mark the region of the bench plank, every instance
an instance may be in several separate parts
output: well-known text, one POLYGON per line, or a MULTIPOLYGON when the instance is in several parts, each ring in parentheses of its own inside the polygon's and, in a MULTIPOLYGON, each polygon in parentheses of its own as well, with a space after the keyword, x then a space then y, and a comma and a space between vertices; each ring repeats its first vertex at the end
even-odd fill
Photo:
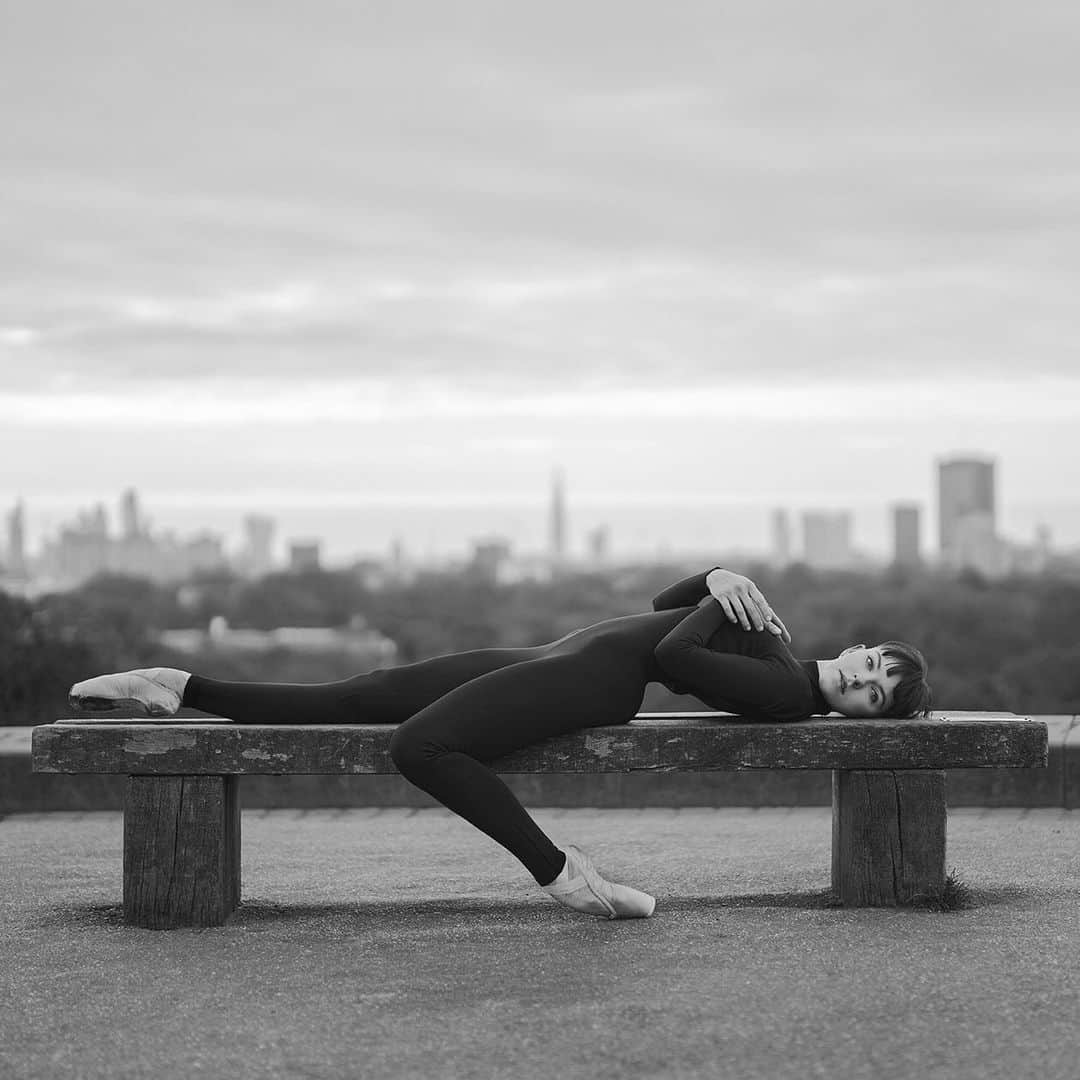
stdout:
MULTIPOLYGON (((627 724, 584 729, 530 745, 491 763, 497 771, 507 773, 559 772, 564 773, 770 769, 926 769, 1046 766, 1048 738, 1046 723, 1019 718, 956 715, 922 720, 861 720, 822 717, 791 724, 760 723, 727 714, 696 713, 673 716, 639 716, 627 724)), ((272 774, 381 774, 397 772, 388 752, 394 725, 242 725, 229 722, 160 724, 134 722, 59 723, 34 728, 32 758, 34 772, 177 775, 272 774)))

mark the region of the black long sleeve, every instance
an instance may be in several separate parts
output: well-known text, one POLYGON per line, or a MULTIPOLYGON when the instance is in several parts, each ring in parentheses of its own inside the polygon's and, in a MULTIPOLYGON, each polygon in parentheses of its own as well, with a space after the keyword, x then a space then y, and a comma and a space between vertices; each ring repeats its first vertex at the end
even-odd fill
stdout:
POLYGON ((706 571, 683 579, 669 586, 654 598, 652 602, 653 610, 658 611, 668 610, 680 607, 696 605, 703 597, 710 595, 706 580, 708 574, 720 567, 713 567, 706 571))
POLYGON ((759 714, 775 720, 805 719, 820 706, 822 700, 813 693, 810 672, 805 662, 798 661, 780 639, 767 631, 746 630, 729 621, 720 603, 709 595, 664 637, 655 648, 654 655, 659 667, 670 676, 680 692, 691 693, 715 710, 759 714))

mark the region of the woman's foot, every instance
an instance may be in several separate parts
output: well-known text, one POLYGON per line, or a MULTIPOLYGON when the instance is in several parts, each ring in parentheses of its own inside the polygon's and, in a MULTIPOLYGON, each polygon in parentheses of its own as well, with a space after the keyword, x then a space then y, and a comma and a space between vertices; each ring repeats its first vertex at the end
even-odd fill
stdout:
POLYGON ((608 881, 601 876, 585 853, 575 846, 569 844, 564 850, 566 862, 563 872, 551 883, 543 887, 552 897, 561 903, 578 911, 612 919, 622 918, 651 917, 655 907, 655 900, 651 895, 627 886, 608 881))
POLYGON ((151 668, 104 675, 77 683, 70 688, 68 700, 71 708, 77 711, 94 712, 122 712, 136 716, 165 717, 174 715, 180 708, 185 686, 191 673, 169 668, 151 668))

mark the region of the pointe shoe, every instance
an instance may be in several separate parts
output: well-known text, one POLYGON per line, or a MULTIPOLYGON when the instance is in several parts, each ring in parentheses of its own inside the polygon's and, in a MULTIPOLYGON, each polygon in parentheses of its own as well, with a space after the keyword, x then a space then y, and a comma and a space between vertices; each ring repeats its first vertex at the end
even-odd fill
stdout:
POLYGON ((597 915, 608 919, 650 917, 655 909, 655 900, 651 895, 627 886, 608 881, 601 876, 585 853, 575 846, 569 844, 564 850, 566 856, 569 881, 562 883, 553 883, 542 887, 557 901, 580 912, 597 915))
POLYGON ((76 711, 99 712, 123 712, 134 716, 165 717, 175 715, 181 706, 183 691, 190 673, 168 668, 153 668, 103 675, 74 684, 70 689, 68 698, 69 706, 76 711))

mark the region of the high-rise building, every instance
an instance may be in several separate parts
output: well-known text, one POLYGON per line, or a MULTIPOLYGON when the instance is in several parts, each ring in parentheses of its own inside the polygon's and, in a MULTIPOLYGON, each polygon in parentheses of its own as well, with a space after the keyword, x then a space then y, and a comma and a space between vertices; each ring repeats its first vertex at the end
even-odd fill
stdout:
POLYGON ((772 511, 771 518, 772 558, 773 564, 779 567, 783 567, 791 563, 791 535, 789 517, 787 511, 783 508, 777 508, 772 511))
POLYGON ((808 565, 823 569, 836 569, 849 566, 853 561, 851 540, 852 526, 852 517, 849 511, 805 511, 802 516, 804 560, 808 565))
POLYGON ((75 530, 98 539, 107 539, 109 534, 108 514, 104 503, 98 502, 89 510, 81 510, 77 512, 74 526, 75 530))
POLYGON ((940 554, 943 562, 952 566, 966 565, 960 555, 960 546, 970 550, 971 538, 996 535, 995 484, 995 463, 991 458, 959 457, 938 462, 938 501, 940 554), (962 519, 967 515, 977 515, 976 524, 962 525, 962 519))
POLYGON ((141 517, 137 492, 133 489, 128 489, 122 494, 120 511, 121 521, 121 535, 123 540, 131 540, 141 535, 144 530, 141 517))
POLYGON ((321 565, 320 552, 320 542, 316 540, 307 540, 303 541, 292 541, 289 545, 289 572, 301 572, 311 570, 319 570, 321 565))
POLYGON ((566 557, 566 517, 564 479, 563 469, 557 468, 553 475, 552 492, 550 514, 550 558, 553 563, 561 563, 566 557))
POLYGON ((25 507, 23 502, 20 498, 7 516, 7 534, 6 569, 10 574, 18 576, 25 574, 27 568, 25 546, 25 507))
POLYGON ((892 506, 893 528, 893 563, 902 566, 918 566, 921 561, 920 517, 920 508, 918 504, 910 503, 899 503, 892 506))
POLYGON ((953 568, 973 569, 988 577, 998 577, 1010 571, 1011 557, 1010 547, 996 532, 993 514, 989 512, 971 511, 958 516, 952 536, 948 564, 953 568))
POLYGON ((191 538, 179 539, 171 532, 155 535, 141 516, 135 491, 127 491, 121 500, 121 534, 111 536, 105 506, 98 502, 91 510, 80 510, 74 521, 61 526, 58 537, 45 539, 34 567, 34 574, 50 588, 63 589, 71 588, 99 573, 116 573, 163 582, 182 581, 194 573, 226 567, 222 537, 205 531, 191 538))
POLYGON ((270 572, 273 566, 272 547, 276 525, 273 518, 259 514, 248 514, 244 519, 245 547, 243 561, 247 572, 254 576, 263 576, 270 572))

